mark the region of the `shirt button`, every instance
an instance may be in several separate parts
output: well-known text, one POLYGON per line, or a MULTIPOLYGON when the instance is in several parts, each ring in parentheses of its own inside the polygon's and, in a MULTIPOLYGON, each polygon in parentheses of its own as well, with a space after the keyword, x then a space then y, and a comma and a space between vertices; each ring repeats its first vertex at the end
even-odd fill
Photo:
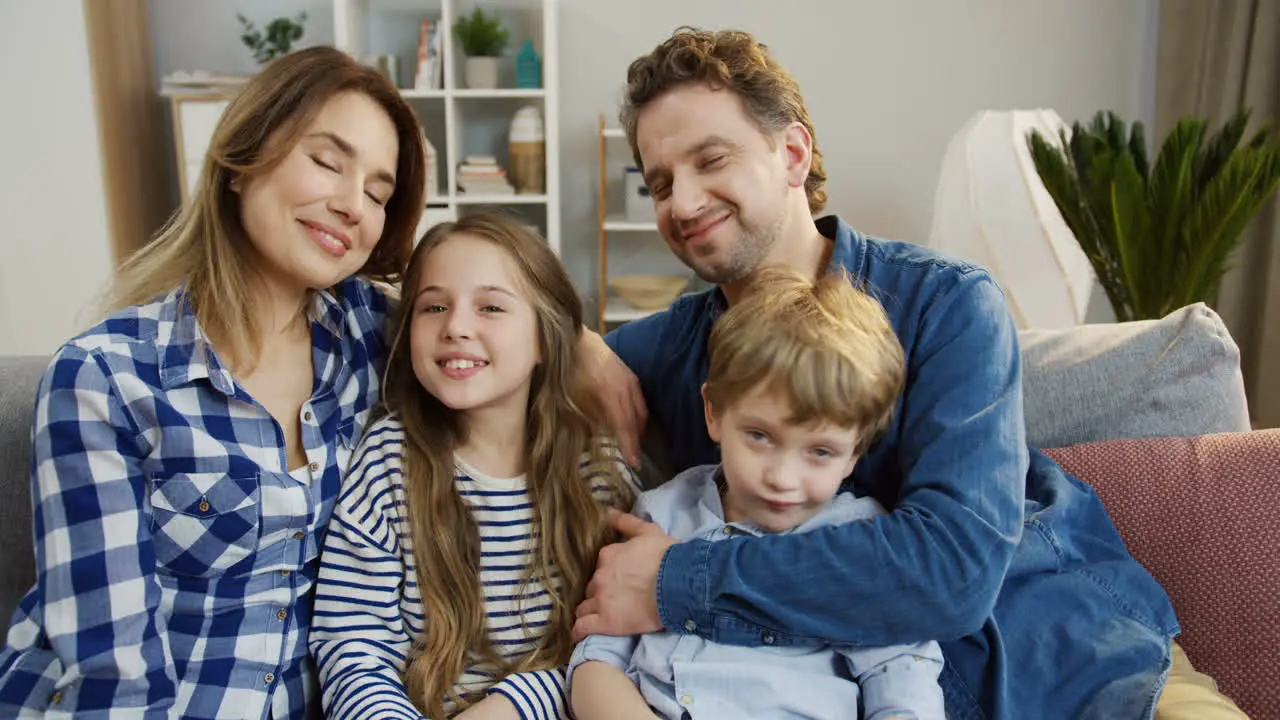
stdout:
POLYGON ((309 422, 312 420, 313 416, 311 412, 312 411, 306 411, 303 416, 304 420, 304 421, 309 422))
POLYGON ((681 695, 680 702, 685 705, 691 704, 693 702, 693 698, 689 695, 681 695))
POLYGON ((683 624, 684 629, 688 632, 692 633, 697 630, 697 625, 692 619, 687 619, 683 624))
POLYGON ((276 616, 281 621, 286 619, 288 614, 286 609, 282 608, 277 611, 276 616))
POLYGON ((198 510, 203 513, 204 512, 208 512, 210 508, 210 504, 207 500, 203 499, 198 503, 198 510))
POLYGON ((302 531, 296 531, 293 536, 293 539, 300 540, 304 539, 305 535, 302 531))
POLYGON ((266 672, 263 678, 265 684, 270 684, 274 682, 275 676, 273 672, 266 672))
POLYGON ((49 702, 56 705, 60 703, 62 699, 62 695, 61 691, 55 691, 51 696, 49 702))
POLYGON ((291 574, 289 570, 280 570, 279 573, 281 577, 287 577, 291 574))
POLYGON ((315 462, 312 462, 309 467, 312 472, 315 472, 319 471, 320 467, 319 463, 315 462))
POLYGON ((725 526, 723 529, 723 534, 728 535, 732 534, 732 530, 729 526, 725 526))
POLYGON ((772 634, 767 632, 762 635, 762 641, 767 645, 773 645, 775 642, 775 636, 772 634))

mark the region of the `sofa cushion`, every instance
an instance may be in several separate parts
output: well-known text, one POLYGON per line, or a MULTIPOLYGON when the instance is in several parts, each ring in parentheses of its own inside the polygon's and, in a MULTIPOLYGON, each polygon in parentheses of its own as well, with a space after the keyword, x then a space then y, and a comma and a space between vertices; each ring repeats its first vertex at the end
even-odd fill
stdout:
POLYGON ((1277 620, 1276 598, 1280 596, 1280 526, 1280 429, 1239 433, 1226 433, 1190 438, 1130 439, 1084 444, 1044 451, 1067 471, 1096 488, 1133 556, 1147 568, 1169 593, 1183 631, 1179 640, 1196 668, 1217 680, 1222 691, 1256 720, 1280 718, 1280 687, 1269 675, 1280 663, 1280 624, 1277 620))
POLYGON ((49 361, 47 357, 0 356, 0 548, 4 548, 0 561, 0 629, 7 629, 12 610, 34 582, 34 560, 32 548, 30 442, 35 398, 38 384, 49 361))
POLYGON ((1028 442, 1035 447, 1047 448, 1108 439, 1199 435, 1250 429, 1238 348, 1219 316, 1201 302, 1182 308, 1158 320, 1083 325, 1063 330, 1029 330, 1019 333, 1023 363, 1024 402, 1028 442))

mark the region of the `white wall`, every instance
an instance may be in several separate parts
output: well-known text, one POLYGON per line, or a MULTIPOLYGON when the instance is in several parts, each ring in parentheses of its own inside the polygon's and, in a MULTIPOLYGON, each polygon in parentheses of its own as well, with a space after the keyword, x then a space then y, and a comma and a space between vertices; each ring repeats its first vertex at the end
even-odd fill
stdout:
MULTIPOLYGON (((595 293, 595 125, 598 112, 615 119, 627 64, 683 24, 742 28, 756 33, 794 74, 803 88, 829 172, 830 208, 869 233, 926 242, 936 179, 947 140, 975 111, 985 108, 1052 107, 1067 120, 1086 119, 1101 108, 1149 121, 1154 100, 1155 0, 792 0, 755 3, 724 0, 560 0, 563 256, 584 296, 595 293)), ((202 0, 150 0, 157 73, 196 68, 234 72, 251 72, 253 63, 239 41, 233 5, 202 0)), ((332 3, 327 0, 261 0, 250 5, 256 20, 307 10, 311 16, 304 44, 332 41, 332 3)), ((670 259, 659 239, 618 235, 610 241, 631 246, 613 257, 611 270, 622 272, 670 259)))
POLYGON ((0 4, 0 94, 5 106, 0 115, 0 155, 4 160, 4 171, 0 173, 0 314, 0 354, 48 354, 92 320, 97 298, 112 274, 98 137, 81 0, 7 0, 0 4))
MULTIPOLYGON (((334 43, 333 1, 329 0, 253 0, 249 2, 227 2, 223 0, 148 0, 149 21, 154 44, 153 66, 159 85, 159 78, 178 70, 199 70, 235 74, 251 74, 259 68, 250 51, 241 41, 241 25, 236 16, 239 12, 260 29, 277 16, 293 18, 300 12, 307 12, 303 37, 296 48, 334 43)), ((429 8, 432 3, 427 0, 422 4, 429 8)))

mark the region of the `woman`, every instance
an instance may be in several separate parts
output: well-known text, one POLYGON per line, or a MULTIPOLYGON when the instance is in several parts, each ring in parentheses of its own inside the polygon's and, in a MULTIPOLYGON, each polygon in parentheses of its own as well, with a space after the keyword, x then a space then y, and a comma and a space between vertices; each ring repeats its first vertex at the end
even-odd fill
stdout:
POLYGON ((423 147, 416 117, 387 79, 333 48, 311 48, 275 60, 241 89, 218 124, 193 203, 119 270, 111 315, 55 353, 37 396, 33 473, 37 582, 19 606, 0 659, 0 716, 111 714, 196 718, 300 718, 319 711, 313 670, 306 653, 318 549, 348 458, 378 393, 389 299, 372 281, 395 282, 406 262, 424 200, 423 147))

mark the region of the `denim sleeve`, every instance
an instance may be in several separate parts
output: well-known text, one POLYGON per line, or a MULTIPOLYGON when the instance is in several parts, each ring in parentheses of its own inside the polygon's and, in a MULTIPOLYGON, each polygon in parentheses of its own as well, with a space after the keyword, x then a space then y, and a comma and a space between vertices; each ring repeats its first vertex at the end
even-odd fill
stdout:
POLYGON ((658 335, 662 327, 659 321, 662 312, 642 319, 626 323, 611 331, 604 338, 605 342, 615 354, 638 378, 641 388, 652 387, 651 382, 654 378, 656 354, 659 349, 658 335))
POLYGON ((1020 535, 1028 456, 1024 433, 1019 352, 1016 331, 1000 290, 984 271, 959 274, 958 281, 939 293, 918 323, 917 338, 908 349, 908 385, 901 408, 896 453, 903 480, 898 503, 891 513, 866 521, 737 543, 686 542, 669 548, 659 570, 657 600, 662 623, 673 632, 694 633, 716 642, 743 645, 828 643, 879 646, 958 638, 975 631, 989 614, 1020 535))

